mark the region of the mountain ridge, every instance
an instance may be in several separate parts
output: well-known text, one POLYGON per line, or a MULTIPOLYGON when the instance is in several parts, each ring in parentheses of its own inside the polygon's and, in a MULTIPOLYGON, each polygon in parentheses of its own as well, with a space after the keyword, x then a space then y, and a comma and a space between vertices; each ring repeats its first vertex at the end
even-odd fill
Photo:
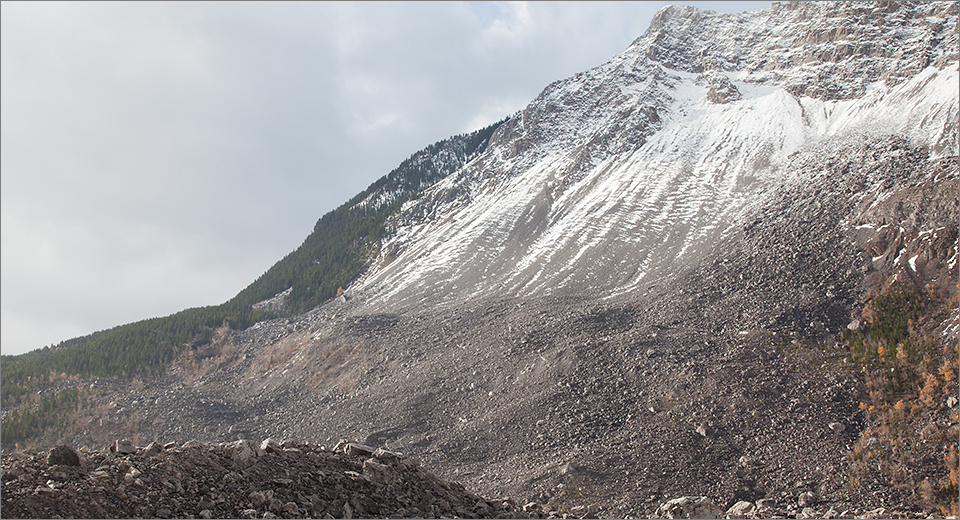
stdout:
POLYGON ((644 36, 609 62, 548 86, 530 105, 494 130, 484 151, 401 207, 385 224, 384 241, 364 272, 339 298, 296 316, 267 320, 238 331, 221 326, 203 347, 189 351, 154 380, 96 383, 97 400, 62 435, 74 443, 109 443, 118 436, 175 441, 269 437, 331 443, 341 436, 416 456, 440 475, 491 496, 515 496, 561 515, 564 507, 594 505, 594 513, 615 516, 667 514, 659 505, 681 496, 707 497, 725 511, 744 502, 752 513, 802 517, 880 514, 896 509, 906 516, 956 515, 958 275, 958 6, 954 3, 818 3, 777 4, 767 10, 728 16, 680 6, 664 8, 644 36))
MULTIPOLYGON (((748 94, 734 105, 708 102, 711 79, 697 73, 678 72, 671 67, 696 70, 703 68, 690 60, 665 64, 648 58, 664 33, 653 28, 670 25, 673 14, 689 10, 664 7, 646 35, 608 63, 548 86, 531 104, 493 136, 487 153, 404 209, 397 221, 402 235, 387 244, 393 256, 420 236, 442 237, 443 243, 426 241, 410 254, 418 260, 402 270, 391 260, 392 271, 372 269, 356 290, 358 295, 370 284, 382 284, 393 294, 418 283, 417 262, 436 266, 425 275, 436 283, 438 269, 448 268, 446 285, 436 287, 434 294, 451 295, 453 285, 471 285, 481 274, 465 271, 472 266, 518 262, 517 271, 485 273, 488 277, 517 281, 488 291, 526 291, 532 283, 555 290, 570 278, 569 272, 588 273, 593 265, 557 266, 552 274, 522 272, 564 250, 578 251, 571 237, 585 230, 593 239, 578 250, 582 253, 601 240, 605 245, 617 240, 603 235, 601 220, 615 220, 606 230, 617 230, 626 246, 653 251, 658 243, 688 239, 678 250, 679 254, 718 237, 716 232, 699 237, 686 237, 685 229, 643 230, 640 219, 678 221, 699 216, 692 229, 731 228, 749 209, 746 204, 786 177, 788 156, 821 141, 842 138, 844 133, 860 136, 867 125, 878 136, 903 134, 923 146, 932 145, 935 155, 954 152, 956 140, 956 70, 928 68, 907 83, 875 66, 878 82, 858 98, 837 101, 824 94, 825 100, 791 95, 797 81, 807 82, 804 63, 781 75, 794 83, 777 88, 757 57, 745 60, 742 73, 726 80, 748 94), (496 255, 502 244, 515 244, 514 236, 539 233, 534 245, 496 255), (474 232, 482 212, 496 212, 495 225, 474 232), (714 190, 719 192, 683 197, 684 190, 714 190), (630 193, 650 184, 658 187, 649 195, 630 193), (447 221, 432 228, 418 225, 418 220, 447 221), (605 158, 607 172, 597 167, 596 153, 605 158), (723 142, 723 133, 734 136, 733 142, 723 142), (485 195, 488 201, 478 205, 474 200, 485 195), (919 104, 903 114, 908 102, 919 104), (475 255, 481 250, 486 258, 481 262, 475 255), (632 181, 630 189, 615 185, 632 181), (490 172, 501 172, 497 179, 490 179, 490 172), (583 181, 591 170, 593 180, 583 181), (929 130, 939 135, 920 135, 929 130)), ((656 258, 635 259, 623 251, 607 255, 627 259, 638 276, 608 283, 627 291, 637 286, 646 271, 655 271, 656 258)), ((955 59, 956 37, 947 37, 921 56, 935 55, 938 63, 955 59)), ((802 6, 776 27, 812 17, 808 12, 824 6, 802 6)), ((678 18, 736 20, 742 23, 746 15, 715 15, 678 18)), ((932 12, 956 12, 949 5, 925 6, 932 12)), ((882 12, 881 19, 896 18, 900 11, 882 12)), ((477 285, 459 292, 485 294, 477 285)), ((676 32, 683 35, 704 33, 694 28, 676 32)), ((767 12, 755 12, 753 18, 775 17, 767 12)), ((420 296, 413 305, 421 305, 430 297, 420 296)), ((861 66, 847 65, 844 69, 860 72, 861 66)), ((725 50, 710 50, 721 57, 725 50)), ((916 54, 903 59, 911 64, 916 54)))

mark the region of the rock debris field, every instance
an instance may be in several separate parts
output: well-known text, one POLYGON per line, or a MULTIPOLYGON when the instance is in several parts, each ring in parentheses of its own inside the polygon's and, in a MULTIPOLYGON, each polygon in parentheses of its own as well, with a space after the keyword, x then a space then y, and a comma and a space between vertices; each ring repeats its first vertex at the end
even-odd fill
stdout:
POLYGON ((418 517, 506 518, 531 517, 510 500, 488 500, 466 491, 462 485, 444 482, 414 461, 391 452, 345 441, 330 449, 323 446, 268 439, 259 444, 246 440, 215 444, 187 443, 182 446, 153 444, 136 448, 130 440, 119 441, 108 450, 78 452, 62 444, 47 452, 21 453, 3 459, 3 518, 381 518, 418 517))
MULTIPOLYGON (((7 518, 464 518, 597 518, 598 507, 582 505, 550 511, 534 501, 521 507, 511 498, 487 499, 467 491, 462 484, 446 482, 420 466, 419 462, 388 451, 342 440, 333 447, 267 439, 258 445, 250 440, 213 444, 190 441, 183 445, 151 443, 145 447, 135 447, 130 439, 119 440, 107 450, 93 451, 59 445, 46 452, 19 452, 2 460, 2 517, 7 518)), ((870 511, 812 508, 818 498, 811 492, 800 496, 799 511, 795 507, 779 508, 773 500, 740 501, 725 510, 706 497, 680 497, 660 505, 655 516, 662 518, 910 518, 918 515, 879 508, 870 511)))
MULTIPOLYGON (((512 498, 486 499, 466 490, 462 484, 444 481, 401 454, 341 440, 331 449, 318 445, 267 439, 258 445, 250 440, 212 444, 189 441, 182 446, 154 443, 137 448, 130 439, 122 439, 106 450, 94 451, 59 445, 46 452, 19 452, 3 459, 3 518, 597 518, 598 506, 578 506, 549 510, 534 501, 519 507, 512 498)), ((814 508, 818 497, 810 492, 800 495, 799 507, 779 507, 773 500, 739 501, 726 511, 707 497, 680 497, 661 504, 654 516, 660 518, 915 518, 921 515, 882 508, 868 511, 814 508)))

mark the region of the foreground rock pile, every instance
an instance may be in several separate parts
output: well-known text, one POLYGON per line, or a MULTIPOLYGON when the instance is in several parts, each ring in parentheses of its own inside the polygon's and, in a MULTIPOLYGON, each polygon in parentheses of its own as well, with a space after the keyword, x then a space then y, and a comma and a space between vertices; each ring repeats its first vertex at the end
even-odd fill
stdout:
MULTIPOLYGON (((247 440, 207 445, 192 440, 179 447, 174 443, 137 447, 127 438, 102 451, 76 450, 61 444, 46 452, 4 454, 2 462, 2 517, 7 518, 400 518, 597 518, 599 508, 581 505, 548 512, 535 502, 519 508, 512 499, 488 500, 467 491, 460 483, 447 483, 400 454, 340 440, 330 451, 324 446, 268 439, 259 444, 247 440)), ((880 509, 869 511, 816 508, 816 497, 811 495, 796 505, 781 506, 767 499, 753 503, 742 500, 726 511, 707 497, 686 496, 668 501, 656 509, 657 518, 911 518, 916 514, 880 509)))
POLYGON ((2 517, 9 518, 337 518, 406 517, 516 518, 527 515, 510 500, 488 500, 468 492, 461 484, 445 482, 399 454, 354 443, 341 442, 331 450, 323 446, 268 439, 259 444, 245 439, 230 443, 207 444, 191 441, 179 446, 173 443, 136 448, 130 440, 118 441, 107 450, 79 452, 62 445, 45 452, 4 454, 2 461, 2 517))
MULTIPOLYGON (((342 440, 330 450, 323 446, 268 439, 259 444, 246 440, 212 445, 191 441, 183 445, 154 443, 138 448, 127 438, 100 452, 82 449, 80 453, 65 445, 56 446, 48 452, 20 452, 3 455, 3 518, 386 518, 597 518, 598 508, 581 506, 546 512, 537 502, 518 508, 512 499, 487 500, 469 492, 460 483, 447 483, 400 454, 342 440)), ((771 500, 741 501, 726 511, 707 497, 687 496, 668 501, 657 508, 657 518, 911 518, 914 514, 880 509, 869 511, 815 508, 816 497, 811 495, 796 505, 781 506, 771 500)))

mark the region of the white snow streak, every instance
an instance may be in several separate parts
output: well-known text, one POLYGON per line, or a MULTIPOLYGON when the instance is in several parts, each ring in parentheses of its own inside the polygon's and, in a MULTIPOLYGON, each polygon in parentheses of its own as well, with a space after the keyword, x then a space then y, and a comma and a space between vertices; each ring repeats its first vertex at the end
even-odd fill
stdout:
MULTIPOLYGON (((577 135, 584 144, 609 121, 566 120, 560 127, 567 137, 555 142, 535 143, 529 157, 540 157, 514 176, 490 175, 469 185, 469 204, 442 206, 433 220, 401 227, 392 241, 403 247, 397 260, 367 275, 356 290, 369 292, 382 302, 400 296, 435 302, 493 294, 525 295, 584 286, 611 295, 637 290, 661 274, 676 272, 676 266, 695 259, 733 229, 744 215, 790 174, 783 168, 792 154, 810 149, 820 140, 853 135, 899 134, 940 154, 953 152, 941 146, 947 126, 957 118, 958 68, 956 64, 942 70, 931 67, 898 86, 871 85, 861 99, 829 101, 794 97, 781 88, 755 85, 730 76, 743 98, 723 105, 706 102, 706 87, 697 82, 697 75, 669 71, 670 99, 660 113, 663 126, 637 149, 588 161, 586 171, 572 182, 566 176, 583 161, 579 147, 556 144, 577 135)), ((649 81, 621 87, 623 110, 640 105, 649 81)), ((522 158, 496 159, 503 149, 488 150, 487 167, 509 172, 522 158)), ((453 188, 460 179, 455 173, 430 190, 437 193, 453 188)), ((577 89, 569 85, 556 96, 573 96, 577 89)), ((610 64, 595 70, 612 75, 610 64)), ((909 265, 916 271, 914 256, 909 265)))

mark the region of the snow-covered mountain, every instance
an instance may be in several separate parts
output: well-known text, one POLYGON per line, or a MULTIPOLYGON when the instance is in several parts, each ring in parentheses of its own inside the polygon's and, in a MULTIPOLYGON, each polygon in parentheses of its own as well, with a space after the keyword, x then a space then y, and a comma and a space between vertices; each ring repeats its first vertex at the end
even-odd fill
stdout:
MULTIPOLYGON (((78 443, 125 434, 171 441, 288 438, 334 445, 342 437, 402 453, 486 496, 516 496, 530 517, 643 517, 655 514, 809 518, 935 516, 956 507, 958 234, 960 211, 958 16, 957 2, 793 2, 750 13, 726 14, 673 5, 660 11, 645 34, 607 63, 550 85, 525 108, 468 146, 429 147, 348 205, 359 211, 408 202, 387 222, 384 242, 371 245, 363 275, 340 297, 301 315, 261 322, 240 332, 225 328, 172 364, 161 379, 97 393, 108 401, 70 433, 78 443), (679 502, 659 511, 657 505, 684 495, 705 508, 684 513, 679 502), (408 201, 409 193, 441 177, 431 187, 408 201)), ((400 516, 438 517, 444 498, 430 496, 400 516)), ((507 515, 481 501, 457 517, 507 515)), ((372 495, 399 492, 351 472, 372 495)), ((229 486, 246 489, 249 467, 229 486)), ((278 282, 258 298, 270 297, 290 285, 278 282)), ((300 496, 298 510, 309 511, 316 500, 300 496)))
POLYGON ((406 308, 495 296, 567 294, 602 297, 633 293, 682 275, 705 260, 724 239, 740 231, 784 185, 807 181, 816 161, 838 146, 897 137, 927 152, 929 162, 957 154, 958 85, 957 3, 840 4, 832 2, 798 2, 749 13, 725 14, 674 5, 660 10, 646 33, 608 63, 553 84, 497 131, 485 153, 404 207, 395 235, 383 248, 384 254, 351 293, 378 309, 406 308))

